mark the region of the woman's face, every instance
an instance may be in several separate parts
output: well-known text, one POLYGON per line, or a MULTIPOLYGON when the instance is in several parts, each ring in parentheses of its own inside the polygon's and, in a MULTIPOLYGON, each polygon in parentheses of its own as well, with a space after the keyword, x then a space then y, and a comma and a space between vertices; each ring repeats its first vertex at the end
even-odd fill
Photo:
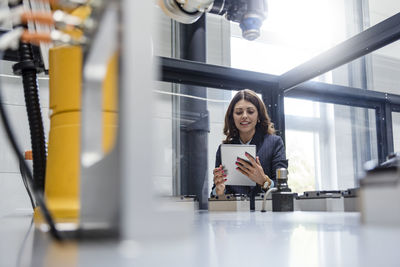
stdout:
POLYGON ((258 120, 258 112, 256 106, 254 105, 250 102, 242 99, 235 104, 233 111, 233 117, 236 128, 238 129, 240 134, 247 133, 254 131, 258 120))

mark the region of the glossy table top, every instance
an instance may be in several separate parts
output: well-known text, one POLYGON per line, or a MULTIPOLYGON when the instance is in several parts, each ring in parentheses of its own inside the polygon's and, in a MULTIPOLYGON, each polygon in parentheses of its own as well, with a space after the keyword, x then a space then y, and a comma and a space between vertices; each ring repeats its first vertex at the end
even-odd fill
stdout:
POLYGON ((68 241, 60 243, 51 240, 49 235, 31 227, 31 214, 14 214, 0 218, 0 266, 171 266, 338 266, 400 266, 399 249, 400 227, 361 226, 359 213, 309 212, 277 213, 245 212, 197 212, 194 218, 192 234, 171 240, 156 238, 140 242, 131 240, 123 241, 98 240, 86 241, 68 241))

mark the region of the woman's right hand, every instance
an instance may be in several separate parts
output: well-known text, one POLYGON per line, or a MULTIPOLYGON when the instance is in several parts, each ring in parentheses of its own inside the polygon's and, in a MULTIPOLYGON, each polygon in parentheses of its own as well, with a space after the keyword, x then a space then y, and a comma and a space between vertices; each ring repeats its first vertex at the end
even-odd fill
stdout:
POLYGON ((225 190, 225 186, 224 182, 228 180, 224 177, 227 177, 227 175, 222 165, 221 165, 213 170, 214 178, 214 185, 215 183, 216 194, 219 196, 224 194, 225 190))

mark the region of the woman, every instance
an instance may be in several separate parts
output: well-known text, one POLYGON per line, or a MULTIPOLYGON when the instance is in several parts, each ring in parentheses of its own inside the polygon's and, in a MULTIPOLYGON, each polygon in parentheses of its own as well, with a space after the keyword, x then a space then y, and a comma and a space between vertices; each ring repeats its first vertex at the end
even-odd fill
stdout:
POLYGON ((245 89, 237 93, 232 100, 225 115, 224 133, 227 138, 222 142, 225 144, 252 144, 256 145, 256 158, 246 155, 251 164, 249 164, 245 161, 240 159, 236 162, 237 170, 245 175, 257 184, 256 187, 225 185, 225 183, 229 177, 225 172, 221 163, 221 147, 219 146, 216 156, 216 168, 213 170, 214 178, 213 194, 219 195, 228 194, 247 194, 265 191, 270 187, 274 187, 275 174, 277 168, 287 168, 288 164, 286 159, 284 145, 282 139, 276 135, 273 124, 270 120, 265 105, 255 92, 245 89))

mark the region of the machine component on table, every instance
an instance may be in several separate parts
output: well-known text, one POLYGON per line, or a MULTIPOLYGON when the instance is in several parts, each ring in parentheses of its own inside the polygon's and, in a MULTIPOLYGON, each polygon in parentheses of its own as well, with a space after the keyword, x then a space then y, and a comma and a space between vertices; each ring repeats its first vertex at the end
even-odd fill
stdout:
POLYGON ((298 199, 311 199, 330 198, 340 198, 342 195, 342 191, 338 190, 325 190, 323 191, 305 191, 302 196, 298 196, 298 199))
POLYGON ((260 29, 264 20, 267 18, 267 4, 266 0, 159 0, 159 4, 163 11, 170 17, 182 23, 188 24, 196 21, 206 12, 213 13, 211 14, 225 15, 227 20, 239 23, 242 30, 243 37, 248 40, 254 40, 260 36, 260 29))
MULTIPOLYGON (((359 199, 358 197, 359 193, 359 188, 353 188, 342 191, 338 190, 326 191, 307 191, 299 196, 295 193, 289 191, 281 193, 278 203, 282 206, 282 201, 290 201, 293 195, 293 211, 312 211, 335 212, 354 212, 359 211, 358 205, 359 199)), ((209 200, 209 211, 248 211, 250 207, 250 198, 246 195, 235 195, 232 194, 228 195, 211 197, 209 200)), ((264 212, 267 211, 273 211, 273 194, 269 193, 259 194, 255 197, 255 210, 264 212)), ((280 211, 284 208, 279 206, 274 207, 280 211)), ((279 190, 275 186, 272 191, 279 190)))
POLYGON ((359 188, 352 188, 342 192, 344 208, 344 211, 349 212, 355 212, 360 211, 359 206, 359 197, 358 199, 359 193, 359 188))
POLYGON ((330 191, 307 191, 303 193, 303 195, 298 196, 296 200, 296 209, 304 211, 344 211, 344 202, 342 196, 342 191, 338 190, 332 190, 330 191))
POLYGON ((378 166, 371 168, 366 172, 366 176, 360 180, 359 205, 361 213, 361 221, 366 224, 400 226, 400 206, 397 204, 400 203, 400 157, 398 156, 389 159, 392 163, 388 164, 385 162, 378 166))
MULTIPOLYGON (((250 197, 246 195, 236 194, 229 194, 231 195, 220 196, 216 196, 209 198, 209 211, 250 211, 250 197)), ((262 210, 263 200, 265 194, 258 194, 255 198, 255 211, 259 211, 262 210)), ((270 193, 266 198, 265 211, 272 211, 272 198, 270 193)))
MULTIPOLYGON (((246 195, 236 194, 230 194, 228 195, 220 196, 216 196, 209 198, 209 211, 250 211, 250 197, 246 195)), ((265 194, 258 194, 255 198, 255 211, 259 211, 262 210, 263 200, 265 194)), ((271 194, 268 194, 265 206, 265 210, 272 211, 272 199, 271 194)))
POLYGON ((214 196, 210 198, 209 199, 209 206, 208 204, 209 211, 249 211, 250 207, 250 200, 248 196, 240 194, 226 194, 228 195, 218 196, 214 196))
POLYGON ((287 169, 283 168, 280 168, 276 170, 277 185, 276 186, 277 190, 276 191, 272 193, 272 210, 275 211, 294 211, 294 198, 296 194, 291 192, 291 190, 288 186, 287 182, 288 178, 288 173, 287 169))
POLYGON ((261 212, 266 212, 266 200, 268 196, 272 193, 277 192, 277 195, 272 194, 272 211, 294 211, 293 204, 293 194, 290 193, 291 191, 287 184, 287 177, 288 171, 284 168, 280 168, 276 170, 277 183, 277 187, 271 188, 264 194, 261 212))
POLYGON ((399 167, 400 152, 397 152, 389 154, 386 161, 380 164, 380 167, 390 167, 395 166, 399 167))

